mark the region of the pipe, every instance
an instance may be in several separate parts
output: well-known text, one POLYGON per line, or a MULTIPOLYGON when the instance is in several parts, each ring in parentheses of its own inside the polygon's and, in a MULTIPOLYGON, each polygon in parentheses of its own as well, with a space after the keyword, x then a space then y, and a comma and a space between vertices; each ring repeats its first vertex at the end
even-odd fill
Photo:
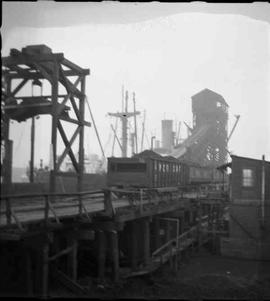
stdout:
POLYGON ((145 131, 145 123, 146 113, 144 109, 144 117, 142 127, 142 131, 141 146, 141 153, 143 150, 144 137, 145 131))

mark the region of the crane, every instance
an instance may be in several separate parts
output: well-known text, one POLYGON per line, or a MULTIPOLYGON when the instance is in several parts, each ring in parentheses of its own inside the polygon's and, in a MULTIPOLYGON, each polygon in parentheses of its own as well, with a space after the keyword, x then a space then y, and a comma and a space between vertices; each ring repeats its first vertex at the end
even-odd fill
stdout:
POLYGON ((227 143, 228 143, 237 125, 239 121, 240 115, 234 115, 236 118, 235 122, 231 131, 227 139, 227 143))
POLYGON ((184 120, 184 123, 188 129, 189 133, 189 135, 190 137, 190 133, 191 135, 193 130, 184 120))

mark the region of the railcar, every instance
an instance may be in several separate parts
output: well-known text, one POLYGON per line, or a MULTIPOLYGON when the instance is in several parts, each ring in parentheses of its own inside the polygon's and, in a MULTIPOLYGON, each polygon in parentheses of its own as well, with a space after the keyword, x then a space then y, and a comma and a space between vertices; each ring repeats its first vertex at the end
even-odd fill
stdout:
POLYGON ((114 157, 108 158, 108 162, 107 185, 110 187, 125 188, 129 187, 142 188, 180 187, 192 188, 215 183, 221 183, 224 179, 221 171, 210 167, 203 167, 197 164, 189 162, 181 162, 175 158, 170 156, 164 157, 150 150, 143 151, 145 152, 137 154, 130 158, 118 158, 114 157))
POLYGON ((193 184, 197 184, 218 183, 223 181, 223 178, 224 174, 219 170, 213 167, 204 167, 199 165, 189 164, 189 183, 193 184))
POLYGON ((107 185, 111 187, 113 186, 118 188, 129 187, 151 188, 166 187, 176 187, 185 184, 186 178, 186 166, 173 157, 163 157, 152 151, 145 151, 130 158, 116 158, 114 157, 108 158, 108 162, 107 185))

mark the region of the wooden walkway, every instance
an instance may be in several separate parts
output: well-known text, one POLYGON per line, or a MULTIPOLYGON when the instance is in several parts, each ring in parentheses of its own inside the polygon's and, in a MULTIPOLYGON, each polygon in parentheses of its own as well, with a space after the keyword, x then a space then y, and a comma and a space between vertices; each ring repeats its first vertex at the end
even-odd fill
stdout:
POLYGON ((166 193, 163 191, 149 194, 147 190, 135 191, 131 192, 127 190, 108 190, 90 191, 77 194, 31 194, 17 195, 1 196, 0 211, 0 228, 18 226, 21 230, 24 224, 54 221, 59 222, 66 218, 72 218, 80 216, 90 221, 93 214, 101 213, 107 215, 113 215, 118 209, 127 209, 130 213, 131 218, 134 212, 139 210, 141 214, 145 206, 150 205, 154 214, 156 208, 161 205, 169 207, 172 201, 179 202, 187 200, 191 200, 198 199, 206 196, 195 192, 187 193, 180 193, 176 191, 170 191, 166 193))

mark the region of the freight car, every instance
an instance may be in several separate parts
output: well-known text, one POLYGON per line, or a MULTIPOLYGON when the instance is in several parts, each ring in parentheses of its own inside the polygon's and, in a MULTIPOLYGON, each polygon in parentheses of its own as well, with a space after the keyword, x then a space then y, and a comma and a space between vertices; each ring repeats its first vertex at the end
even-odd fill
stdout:
POLYGON ((181 163, 176 159, 172 157, 163 157, 152 151, 145 151, 130 158, 113 158, 115 157, 108 158, 108 162, 107 185, 121 188, 126 187, 154 188, 161 187, 176 187, 184 184, 185 179, 186 165, 181 163))
POLYGON ((180 161, 173 157, 169 156, 164 157, 152 151, 147 150, 138 154, 137 154, 130 158, 116 158, 114 157, 108 158, 108 163, 107 184, 109 187, 128 188, 126 187, 149 188, 172 187, 189 187, 201 185, 206 185, 212 183, 220 183, 224 180, 222 172, 214 168, 206 167, 202 167, 199 165, 180 161))

